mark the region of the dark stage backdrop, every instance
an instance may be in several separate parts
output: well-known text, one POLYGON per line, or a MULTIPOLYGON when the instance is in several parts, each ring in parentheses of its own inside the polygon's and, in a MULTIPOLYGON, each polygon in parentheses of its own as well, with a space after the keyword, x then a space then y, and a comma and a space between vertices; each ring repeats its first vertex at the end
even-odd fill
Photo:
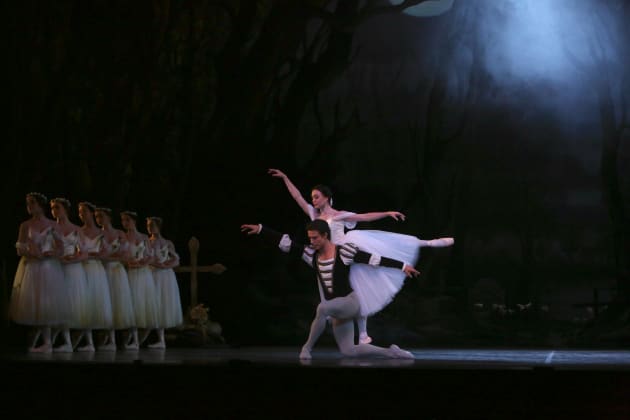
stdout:
MULTIPOLYGON (((27 217, 23 196, 31 190, 80 201, 164 217, 164 235, 174 241, 184 264, 188 263, 187 242, 192 235, 200 239, 200 264, 223 263, 229 270, 201 281, 199 300, 210 307, 210 317, 222 324, 226 341, 236 344, 299 344, 304 340, 318 297, 312 272, 239 232, 239 224, 263 222, 303 239, 306 219, 279 180, 267 175, 267 168, 282 168, 306 196, 317 182, 332 186, 336 208, 354 211, 400 210, 408 221, 383 220, 359 226, 427 237, 454 236, 453 248, 424 251, 418 266, 423 276, 407 282, 393 303, 369 321, 370 334, 380 343, 395 341, 409 345, 627 345, 630 340, 628 293, 630 166, 629 120, 630 106, 630 1, 585 1, 439 0, 442 10, 430 16, 420 1, 337 1, 64 1, 17 1, 5 3, 8 124, 2 147, 3 203, 2 243, 3 303, 8 299, 17 261, 14 244, 19 223, 27 217)), ((188 277, 180 276, 183 304, 187 306, 188 277)))

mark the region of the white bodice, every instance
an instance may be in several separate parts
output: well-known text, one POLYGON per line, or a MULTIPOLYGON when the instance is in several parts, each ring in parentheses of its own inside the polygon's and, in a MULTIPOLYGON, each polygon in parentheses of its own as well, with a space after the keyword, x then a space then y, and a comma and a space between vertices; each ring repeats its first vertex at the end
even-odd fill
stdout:
POLYGON ((31 227, 29 230, 29 239, 35 243, 39 247, 41 252, 44 253, 53 250, 54 246, 53 228, 49 227, 40 232, 35 229, 31 227))
POLYGON ((320 217, 318 211, 311 205, 309 205, 309 216, 311 220, 320 219, 325 220, 329 225, 331 232, 331 242, 338 244, 344 242, 345 234, 345 229, 354 229, 356 226, 356 222, 352 222, 344 221, 343 218, 356 213, 344 211, 342 212, 338 212, 336 216, 327 218, 320 217))
POLYGON ((157 260, 159 263, 163 263, 167 261, 169 258, 170 251, 169 250, 168 244, 164 244, 156 249, 157 255, 157 260))
POLYGON ((147 255, 148 251, 146 245, 146 241, 142 240, 142 241, 136 244, 137 243, 129 243, 129 248, 130 252, 134 259, 139 260, 143 258, 147 255))
POLYGON ((92 252, 99 252, 101 248, 103 236, 104 235, 100 234, 93 238, 90 238, 86 236, 84 236, 84 242, 83 244, 85 252, 89 253, 92 252))
POLYGON ((110 245, 112 253, 118 252, 120 249, 121 245, 120 238, 119 238, 114 239, 110 244, 110 245))
POLYGON ((63 256, 67 256, 74 255, 79 247, 79 236, 78 231, 75 230, 66 235, 62 235, 63 249, 63 256))

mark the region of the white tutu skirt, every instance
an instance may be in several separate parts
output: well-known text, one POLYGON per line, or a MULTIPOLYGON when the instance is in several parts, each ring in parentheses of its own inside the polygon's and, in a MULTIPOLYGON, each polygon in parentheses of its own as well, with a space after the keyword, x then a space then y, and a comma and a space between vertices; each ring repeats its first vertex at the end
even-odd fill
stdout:
POLYGON ((158 299, 158 323, 160 328, 171 328, 183 324, 183 317, 179 290, 175 274, 172 269, 153 269, 153 275, 157 291, 158 299))
POLYGON ((135 317, 135 323, 137 328, 158 328, 158 296, 151 270, 147 266, 139 268, 131 268, 128 272, 129 284, 131 292, 135 317))
POLYGON ((111 261, 104 264, 109 284, 112 305, 113 323, 114 329, 127 329, 135 326, 135 315, 133 306, 130 286, 126 270, 120 261, 111 261))
POLYGON ((65 286, 67 293, 67 301, 70 311, 70 316, 67 325, 68 328, 75 329, 85 329, 90 327, 91 319, 91 300, 87 284, 86 272, 81 261, 69 264, 62 264, 65 281, 65 286))
MULTIPOLYGON (((402 270, 388 267, 372 266, 365 264, 355 264, 350 267, 350 283, 358 298, 360 303, 361 316, 370 316, 382 309, 390 303, 403 286, 406 276, 402 270)), ((371 230, 351 230, 345 234, 344 242, 353 243, 363 251, 401 261, 412 266, 416 264, 420 254, 420 240, 413 236, 383 231, 371 230)))
POLYGON ((93 259, 89 259, 83 262, 86 274, 88 292, 90 303, 90 316, 89 329, 109 329, 113 328, 113 320, 111 298, 107 276, 103 265, 100 260, 93 259))
POLYGON ((10 305, 10 316, 13 321, 19 324, 34 326, 61 326, 66 324, 70 315, 67 303, 63 271, 59 261, 52 258, 40 259, 27 259, 23 257, 18 265, 13 287, 10 305))

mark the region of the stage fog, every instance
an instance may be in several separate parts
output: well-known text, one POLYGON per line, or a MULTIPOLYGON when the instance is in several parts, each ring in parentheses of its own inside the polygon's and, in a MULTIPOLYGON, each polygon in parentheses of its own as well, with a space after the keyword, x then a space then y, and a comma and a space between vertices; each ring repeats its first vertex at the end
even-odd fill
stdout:
MULTIPOLYGON (((173 240, 185 266, 189 264, 189 238, 200 240, 199 265, 222 264, 228 269, 221 274, 200 274, 198 296, 228 344, 298 345, 304 340, 319 297, 312 273, 301 263, 292 262, 275 249, 239 231, 242 223, 264 223, 305 242, 307 217, 290 196, 282 181, 267 174, 270 167, 284 170, 308 201, 314 184, 331 186, 336 209, 360 212, 395 210, 406 214, 405 222, 390 218, 359 224, 358 229, 378 229, 426 238, 455 237, 454 247, 423 250, 417 267, 422 275, 408 280, 391 304, 369 320, 373 339, 413 346, 452 345, 552 345, 621 346, 630 343, 630 219, 630 1, 556 0, 309 1, 89 2, 67 0, 51 3, 26 1, 9 4, 8 70, 9 126, 2 146, 4 214, 2 226, 3 304, 9 299, 18 259, 14 246, 19 223, 27 218, 23 196, 30 191, 69 198, 75 207, 71 217, 77 224, 76 203, 86 200, 115 210, 136 210, 141 217, 162 216, 164 235, 173 240)), ((189 274, 178 274, 185 315, 189 304, 189 274)))

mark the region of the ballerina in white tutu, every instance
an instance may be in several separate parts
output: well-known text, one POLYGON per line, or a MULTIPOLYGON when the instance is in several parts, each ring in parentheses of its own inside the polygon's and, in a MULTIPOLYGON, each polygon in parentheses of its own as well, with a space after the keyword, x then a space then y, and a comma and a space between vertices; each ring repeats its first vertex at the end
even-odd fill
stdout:
POLYGON ((69 316, 67 307, 63 299, 64 287, 64 275, 59 259, 62 252, 62 244, 54 222, 44 214, 47 207, 47 199, 42 193, 32 192, 26 195, 26 205, 27 211, 31 218, 20 225, 16 246, 17 254, 21 257, 14 280, 9 311, 10 319, 19 324, 34 327, 35 333, 28 352, 52 353, 51 328, 66 325, 69 316), (43 344, 37 346, 40 336, 43 344))
POLYGON ((147 220, 147 230, 150 235, 149 242, 154 256, 151 265, 158 295, 158 342, 149 345, 150 348, 163 349, 166 347, 164 334, 164 329, 180 326, 183 322, 183 317, 179 289, 175 273, 173 269, 179 265, 179 257, 172 242, 162 237, 161 232, 163 222, 161 217, 149 217, 147 220))
POLYGON ((123 264, 127 255, 128 245, 125 232, 114 228, 111 221, 112 215, 112 210, 104 207, 97 207, 95 211, 95 218, 97 225, 101 227, 103 236, 102 243, 107 252, 102 258, 109 285, 112 307, 112 316, 113 328, 103 341, 102 346, 109 346, 116 349, 116 337, 115 330, 130 330, 135 327, 135 318, 130 287, 127 272, 123 264))
POLYGON ((121 221, 126 233, 128 248, 126 259, 129 280, 135 317, 135 326, 131 331, 130 339, 126 345, 126 349, 137 350, 147 338, 151 331, 159 327, 158 316, 158 295, 152 273, 149 265, 153 258, 147 235, 138 232, 136 227, 137 213, 133 211, 122 211, 121 216, 121 221), (138 339, 138 329, 144 329, 142 337, 138 339))
MULTIPOLYGON (((373 212, 359 214, 351 212, 335 210, 332 206, 332 191, 322 184, 314 187, 311 192, 312 205, 307 202, 285 173, 277 169, 269 169, 270 174, 283 180, 290 194, 311 220, 320 219, 327 221, 331 230, 331 240, 335 245, 350 242, 357 245, 364 251, 381 255, 387 255, 398 260, 405 261, 413 265, 417 263, 421 247, 445 247, 453 245, 454 239, 449 237, 430 240, 423 240, 414 236, 376 230, 353 230, 358 222, 368 222, 390 217, 398 221, 405 221, 405 215, 397 211, 373 212)), ((367 332, 367 317, 378 312, 392 300, 404 284, 405 276, 398 270, 392 270, 388 268, 365 265, 353 265, 350 270, 350 281, 361 305, 360 315, 357 319, 359 331, 359 342, 367 344, 373 341, 367 332)), ((325 297, 320 286, 320 296, 323 301, 325 297)))
MULTIPOLYGON (((87 256, 83 263, 86 273, 88 293, 90 301, 90 319, 88 328, 84 330, 76 345, 84 336, 86 340, 86 345, 78 348, 77 351, 95 351, 92 330, 106 330, 109 334, 113 334, 113 320, 111 298, 106 272, 101 260, 108 252, 103 245, 103 234, 96 224, 94 219, 95 205, 88 202, 79 202, 79 216, 83 223, 81 230, 81 243, 87 256)), ((99 350, 110 351, 115 351, 116 347, 111 345, 99 346, 99 350)))
POLYGON ((86 273, 82 263, 87 257, 80 243, 80 227, 72 223, 68 217, 71 206, 70 200, 59 197, 50 200, 51 212, 56 221, 63 245, 63 253, 61 259, 65 279, 64 290, 64 303, 68 306, 70 314, 68 322, 64 327, 53 332, 53 345, 57 336, 61 332, 64 342, 61 346, 52 348, 56 352, 72 352, 74 347, 71 340, 70 330, 84 330, 89 328, 90 314, 90 302, 87 285, 86 273))

